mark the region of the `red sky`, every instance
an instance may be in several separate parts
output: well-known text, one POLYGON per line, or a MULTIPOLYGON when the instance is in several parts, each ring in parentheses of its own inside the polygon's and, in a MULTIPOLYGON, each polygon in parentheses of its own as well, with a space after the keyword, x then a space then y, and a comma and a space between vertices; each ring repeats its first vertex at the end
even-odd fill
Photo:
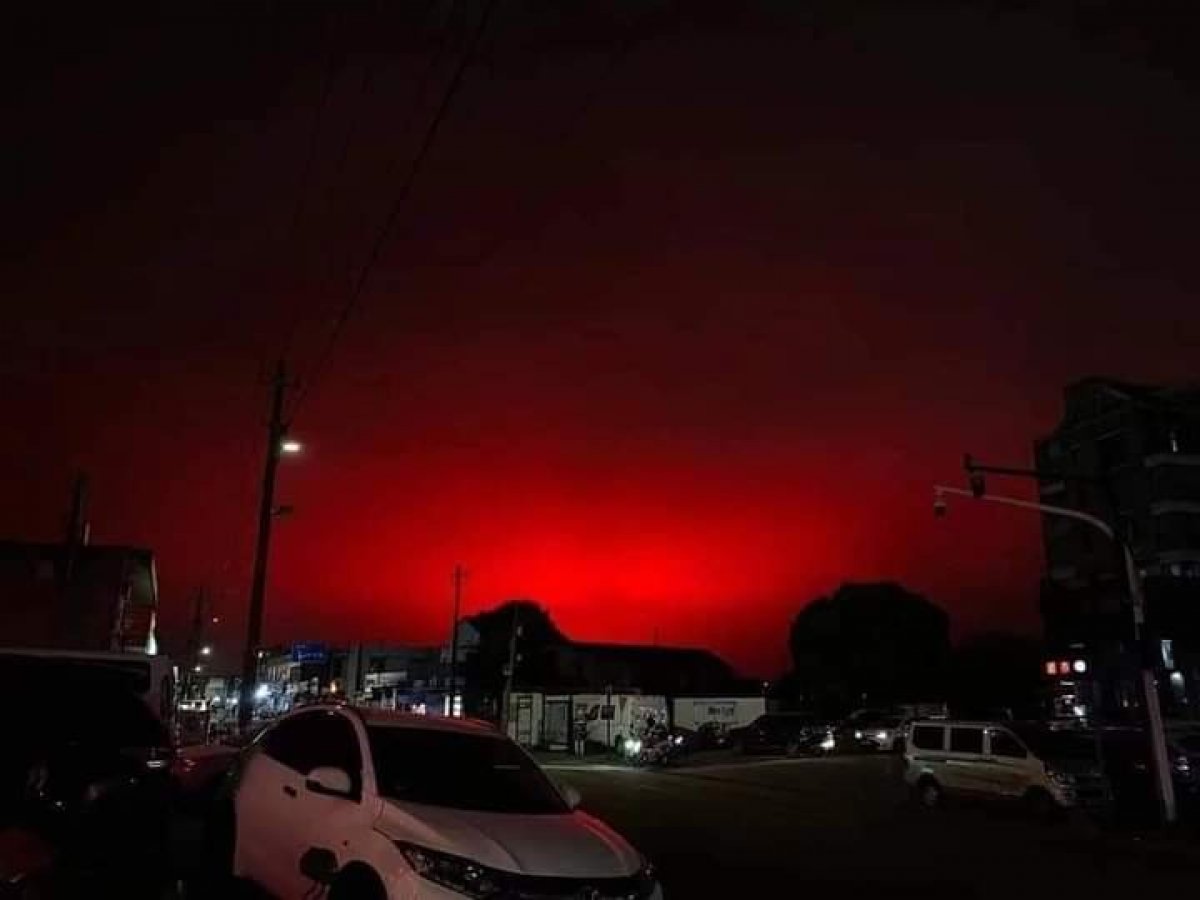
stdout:
MULTIPOLYGON (((713 646, 746 670, 769 674, 784 664, 786 623, 804 603, 843 580, 897 579, 947 607, 959 632, 994 627, 1036 628, 1038 521, 1005 510, 955 508, 945 521, 931 517, 931 483, 958 479, 962 451, 1009 463, 1028 463, 1031 440, 1054 425, 1064 382, 1095 373, 1146 381, 1194 378, 1200 334, 1194 259, 1198 95, 1176 27, 1126 17, 1002 14, 971 3, 958 12, 887 14, 887 4, 752 7, 732 18, 725 7, 631 4, 559 15, 518 2, 502 3, 361 303, 293 427, 309 450, 283 467, 279 497, 297 510, 277 527, 268 606, 268 638, 440 640, 448 627, 450 567, 469 566, 469 611, 519 595, 543 602, 567 633, 582 639, 672 642, 713 646)), ((0 341, 2 533, 39 539, 57 534, 73 469, 92 474, 95 539, 143 543, 158 550, 167 629, 179 628, 191 588, 211 585, 227 621, 218 639, 231 659, 242 627, 266 397, 260 374, 285 347, 303 377, 310 368, 403 171, 447 78, 466 33, 456 26, 419 106, 412 98, 443 31, 432 16, 296 15, 265 5, 254 14, 128 22, 19 23, 6 56, 18 94, 5 143, 18 148, 4 263, 11 315, 0 341), (311 165, 307 163, 316 108, 322 112, 311 165)))

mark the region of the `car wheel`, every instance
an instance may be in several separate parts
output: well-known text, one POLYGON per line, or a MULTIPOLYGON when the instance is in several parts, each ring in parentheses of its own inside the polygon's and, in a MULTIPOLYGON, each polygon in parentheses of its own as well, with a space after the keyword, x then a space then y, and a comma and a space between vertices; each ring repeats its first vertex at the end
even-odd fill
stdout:
POLYGON ((369 867, 360 863, 351 863, 337 877, 330 888, 328 896, 330 900, 387 900, 386 890, 379 876, 369 867))
POLYGON ((918 783, 916 791, 918 801, 924 808, 933 809, 941 806, 943 799, 943 790, 937 781, 931 777, 925 777, 918 783))

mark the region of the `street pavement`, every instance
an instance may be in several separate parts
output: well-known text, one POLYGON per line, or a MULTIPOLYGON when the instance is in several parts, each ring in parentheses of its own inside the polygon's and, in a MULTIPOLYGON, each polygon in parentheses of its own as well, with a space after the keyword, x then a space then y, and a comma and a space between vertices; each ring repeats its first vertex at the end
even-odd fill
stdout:
POLYGON ((925 900, 937 898, 1125 898, 1193 895, 1200 887, 1200 844, 1106 831, 1080 819, 1052 822, 1032 821, 1018 810, 957 804, 936 811, 919 808, 911 800, 900 776, 902 760, 886 756, 848 756, 819 759, 730 761, 696 768, 655 770, 602 766, 549 765, 553 778, 573 785, 583 794, 583 808, 617 828, 657 864, 668 898, 917 896, 925 900))

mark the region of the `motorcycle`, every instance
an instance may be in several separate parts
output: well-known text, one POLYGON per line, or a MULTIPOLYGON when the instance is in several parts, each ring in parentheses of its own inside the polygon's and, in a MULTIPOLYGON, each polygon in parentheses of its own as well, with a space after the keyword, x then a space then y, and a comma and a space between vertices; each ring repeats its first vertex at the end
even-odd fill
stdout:
POLYGON ((685 741, 683 735, 663 729, 650 732, 640 738, 634 738, 626 742, 626 755, 630 763, 636 767, 665 767, 682 755, 685 741))

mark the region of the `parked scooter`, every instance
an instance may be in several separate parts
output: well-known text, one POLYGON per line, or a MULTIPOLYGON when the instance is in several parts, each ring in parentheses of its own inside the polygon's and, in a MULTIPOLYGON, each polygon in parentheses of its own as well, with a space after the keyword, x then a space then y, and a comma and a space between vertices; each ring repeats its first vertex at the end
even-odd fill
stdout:
POLYGON ((684 735, 670 731, 664 726, 650 726, 643 736, 625 741, 625 756, 632 765, 640 767, 663 767, 669 765, 683 755, 685 740, 684 735))

